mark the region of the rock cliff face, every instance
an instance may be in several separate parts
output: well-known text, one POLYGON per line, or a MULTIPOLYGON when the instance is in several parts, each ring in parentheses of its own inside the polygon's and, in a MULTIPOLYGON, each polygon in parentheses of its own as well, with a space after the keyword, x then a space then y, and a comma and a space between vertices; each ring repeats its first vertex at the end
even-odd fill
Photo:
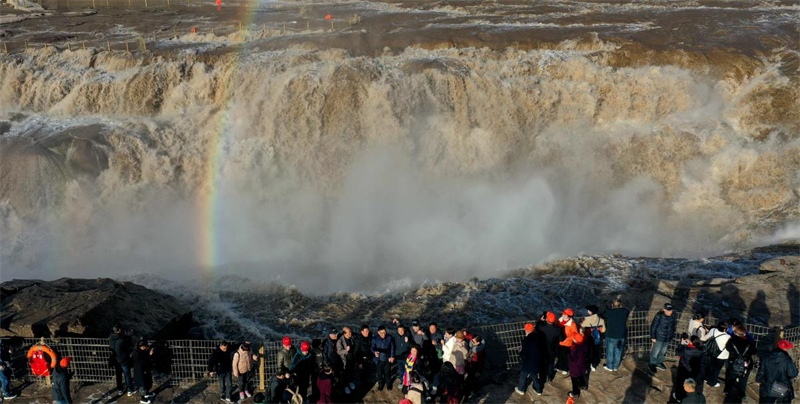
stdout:
POLYGON ((35 280, 15 280, 0 284, 0 298, 2 302, 2 318, 0 322, 0 336, 38 337, 42 336, 107 337, 115 322, 134 329, 138 335, 154 338, 179 338, 186 337, 192 321, 192 313, 189 308, 173 297, 129 282, 120 282, 109 279, 75 279, 64 278, 51 282, 35 280))
POLYGON ((702 310, 713 315, 717 319, 739 318, 748 323, 771 327, 790 327, 800 325, 800 249, 797 254, 778 257, 762 262, 759 267, 759 273, 730 279, 720 278, 698 281, 694 280, 660 281, 651 309, 660 309, 668 300, 683 308, 682 315, 690 318, 693 311, 702 310))

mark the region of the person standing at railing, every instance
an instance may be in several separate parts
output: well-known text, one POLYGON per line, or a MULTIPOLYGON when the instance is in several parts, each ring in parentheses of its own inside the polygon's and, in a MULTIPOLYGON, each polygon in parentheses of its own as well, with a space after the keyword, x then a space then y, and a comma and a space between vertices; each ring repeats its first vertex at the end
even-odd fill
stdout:
POLYGON ((679 361, 677 369, 676 377, 670 402, 681 402, 687 394, 687 392, 684 387, 684 381, 690 378, 693 380, 701 373, 704 353, 702 349, 702 343, 696 335, 689 336, 688 333, 682 333, 680 344, 676 349, 676 353, 679 357, 679 361))
POLYGON ((625 350, 625 346, 627 335, 627 325, 630 312, 627 308, 622 307, 622 301, 616 298, 612 303, 612 308, 605 312, 606 322, 606 331, 605 335, 606 345, 606 364, 604 368, 609 371, 618 371, 621 363, 622 356, 625 350))
POLYGON ((141 396, 140 404, 150 404, 152 399, 155 395, 150 393, 153 384, 152 373, 152 361, 153 351, 148 345, 146 341, 142 340, 137 344, 137 348, 133 354, 133 362, 134 368, 133 370, 135 383, 141 396))
POLYGON ((541 396, 543 389, 539 376, 540 370, 543 365, 544 353, 546 349, 544 335, 539 332, 535 332, 535 328, 533 324, 528 323, 524 325, 525 336, 523 338, 519 354, 521 363, 519 380, 518 384, 515 388, 515 392, 520 395, 524 395, 528 388, 529 378, 536 394, 541 396))
POLYGON ((134 395, 134 390, 131 378, 131 372, 130 365, 133 348, 133 342, 130 333, 125 333, 121 325, 113 325, 112 332, 109 337, 109 346, 112 352, 109 361, 112 366, 115 370, 116 384, 120 395, 125 394, 126 390, 128 396, 134 395), (124 379, 125 386, 121 385, 124 379))
POLYGON ((794 398, 793 380, 798 376, 798 369, 788 352, 794 345, 789 341, 782 339, 777 342, 775 348, 762 359, 757 373, 756 380, 759 384, 759 403, 791 403, 794 398))
POLYGON ((6 400, 10 400, 17 397, 12 392, 10 387, 11 385, 10 379, 11 371, 11 356, 12 352, 11 347, 3 344, 2 340, 0 340, 0 382, 2 387, 3 399, 6 400))
POLYGON ((689 323, 688 327, 687 332, 689 336, 696 336, 702 340, 702 339, 708 331, 705 325, 704 326, 705 315, 703 312, 699 312, 695 313, 689 323))
POLYGON ((567 308, 562 312, 562 316, 559 319, 559 324, 563 330, 563 334, 564 338, 560 341, 559 355, 558 360, 557 367, 564 375, 568 374, 569 366, 570 347, 573 345, 573 336, 579 332, 578 328, 573 318, 574 312, 571 308, 567 308))
POLYGON ((233 376, 238 379, 239 395, 241 401, 252 396, 251 392, 249 390, 249 373, 253 368, 253 362, 257 360, 257 356, 252 354, 250 348, 250 344, 246 342, 239 346, 239 349, 233 354, 232 363, 232 368, 233 376))
POLYGON ((675 337, 677 324, 677 320, 673 313, 673 305, 665 302, 663 310, 656 314, 650 326, 650 336, 652 344, 649 361, 649 371, 655 374, 657 370, 666 370, 664 363, 665 357, 670 343, 675 337))
POLYGON ((585 328, 591 328, 592 332, 586 336, 588 349, 589 349, 589 358, 591 370, 594 372, 599 365, 602 355, 602 346, 603 336, 606 331, 605 324, 605 320, 598 315, 599 309, 596 305, 590 305, 586 307, 588 314, 581 323, 580 327, 585 328))
POLYGON ((341 377, 342 373, 342 360, 337 350, 337 343, 339 338, 338 329, 336 328, 332 328, 329 333, 329 337, 325 339, 323 346, 323 355, 322 368, 326 367, 330 367, 334 375, 331 379, 331 382, 341 377))
POLYGON ((298 350, 293 346, 290 336, 285 336, 282 340, 282 346, 281 350, 277 353, 277 368, 279 369, 283 368, 290 369, 292 365, 292 361, 298 350))
POLYGON ((588 389, 588 349, 585 335, 588 329, 581 328, 569 337, 569 372, 572 384, 572 390, 568 393, 568 397, 572 398, 576 398, 580 396, 580 390, 584 390, 588 389))
POLYGON ((294 376, 299 392, 302 397, 306 398, 308 393, 308 388, 311 382, 311 378, 315 367, 315 358, 311 351, 311 344, 307 341, 302 341, 300 345, 300 349, 293 359, 290 369, 294 376))
POLYGON ((733 329, 733 335, 726 344, 726 349, 729 353, 729 357, 726 370, 725 385, 725 403, 741 403, 746 394, 747 381, 754 366, 753 356, 756 352, 756 344, 748 339, 745 327, 742 325, 736 325, 733 329))
POLYGON ((342 362, 343 371, 342 372, 341 383, 345 386, 344 389, 345 394, 350 395, 355 389, 354 379, 355 367, 355 340, 353 336, 351 328, 347 327, 343 327, 343 331, 342 336, 337 340, 336 349, 338 354, 342 362))
POLYGON ((70 370, 68 368, 72 358, 67 356, 62 358, 53 370, 52 377, 52 396, 54 404, 69 404, 73 403, 71 396, 70 385, 70 381, 74 373, 70 370))
POLYGON ((547 311, 543 315, 536 327, 537 332, 543 333, 546 349, 542 352, 544 365, 540 371, 540 382, 542 387, 546 381, 553 381, 556 371, 555 365, 558 358, 559 350, 559 343, 561 340, 562 329, 555 324, 557 319, 555 313, 547 311))
POLYGON ((208 371, 210 377, 218 377, 220 388, 221 399, 227 403, 231 403, 232 377, 232 357, 229 348, 229 343, 225 341, 221 341, 216 349, 215 348, 208 360, 208 371))
POLYGON ((371 350, 372 336, 369 326, 365 324, 363 324, 358 335, 355 338, 355 373, 356 387, 359 388, 366 385, 369 379, 374 373, 372 369, 372 357, 373 355, 371 350))
POLYGON ((413 340, 409 334, 405 326, 399 323, 393 336, 395 341, 395 365, 397 368, 397 373, 398 381, 402 382, 404 378, 405 369, 403 365, 404 362, 408 356, 413 340))
POLYGON ((388 335, 384 326, 379 326, 377 334, 373 338, 371 346, 371 350, 374 356, 372 361, 375 363, 377 371, 376 375, 378 384, 378 391, 382 391, 385 385, 390 390, 392 390, 390 364, 394 362, 395 350, 394 339, 388 335))
POLYGON ((729 357, 729 353, 726 348, 727 342, 731 337, 726 331, 728 324, 724 321, 720 321, 716 327, 706 334, 705 339, 705 352, 709 359, 708 368, 706 374, 707 384, 712 387, 721 387, 718 380, 720 372, 729 357))

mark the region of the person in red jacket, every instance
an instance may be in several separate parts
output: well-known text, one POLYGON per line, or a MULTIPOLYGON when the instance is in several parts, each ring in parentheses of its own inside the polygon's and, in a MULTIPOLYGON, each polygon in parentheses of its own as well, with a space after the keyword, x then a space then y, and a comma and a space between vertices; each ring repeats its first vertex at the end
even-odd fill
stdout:
POLYGON ((564 375, 568 374, 568 361, 570 350, 569 348, 572 346, 573 342, 572 336, 578 333, 578 329, 577 325, 573 319, 574 311, 570 308, 568 308, 563 311, 561 316, 558 321, 559 326, 563 328, 565 338, 560 342, 558 362, 557 363, 556 368, 562 371, 563 376, 564 375))

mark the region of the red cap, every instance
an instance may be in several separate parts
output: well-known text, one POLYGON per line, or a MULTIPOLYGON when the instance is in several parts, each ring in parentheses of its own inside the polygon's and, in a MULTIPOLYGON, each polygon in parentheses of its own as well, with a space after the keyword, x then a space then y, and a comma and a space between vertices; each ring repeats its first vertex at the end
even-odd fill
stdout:
POLYGON ((794 344, 787 340, 783 339, 779 341, 778 340, 777 346, 779 349, 786 350, 792 349, 794 346, 794 344))
POLYGON ((71 361, 71 357, 67 356, 68 357, 63 357, 60 361, 60 366, 63 368, 67 368, 69 365, 71 361))
POLYGON ((574 311, 570 308, 568 308, 564 310, 563 313, 564 314, 571 317, 574 316, 574 311))
POLYGON ((524 326, 524 328, 525 332, 529 333, 534 331, 534 325, 530 323, 526 323, 524 326))
POLYGON ((310 343, 306 341, 302 341, 300 345, 300 350, 303 352, 308 352, 310 349, 310 343))
POLYGON ((284 336, 282 342, 284 346, 290 346, 291 344, 291 340, 289 336, 284 336))
POLYGON ((549 312, 549 310, 546 315, 546 321, 549 323, 555 323, 556 321, 556 316, 553 312, 549 312))

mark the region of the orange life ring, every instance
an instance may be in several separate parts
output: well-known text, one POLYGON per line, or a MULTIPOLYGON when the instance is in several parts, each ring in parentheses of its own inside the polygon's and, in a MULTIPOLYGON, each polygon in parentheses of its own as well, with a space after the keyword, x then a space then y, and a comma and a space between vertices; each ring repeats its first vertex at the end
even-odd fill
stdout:
POLYGON ((56 368, 57 362, 57 357, 55 351, 46 345, 38 345, 38 344, 31 347, 27 354, 27 358, 33 373, 38 376, 49 376, 52 369, 56 368), (43 355, 49 356, 50 360, 49 367, 43 355))

